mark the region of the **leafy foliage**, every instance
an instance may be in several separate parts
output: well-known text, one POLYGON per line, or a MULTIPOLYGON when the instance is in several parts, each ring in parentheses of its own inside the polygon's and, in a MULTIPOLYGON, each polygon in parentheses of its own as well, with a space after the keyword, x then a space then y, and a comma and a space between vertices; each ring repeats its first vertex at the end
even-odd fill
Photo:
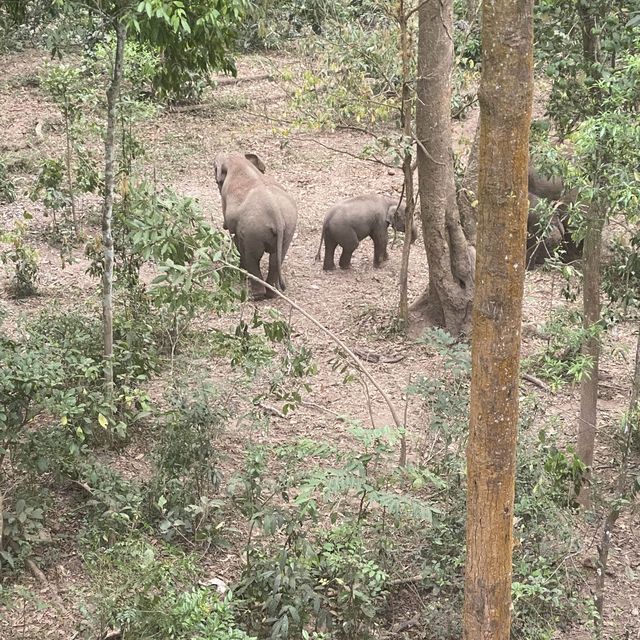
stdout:
POLYGON ((39 269, 38 262, 38 252, 25 241, 25 236, 28 228, 27 223, 31 216, 25 212, 25 222, 17 221, 14 230, 0 234, 0 243, 9 245, 0 251, 0 263, 13 265, 13 281, 11 287, 11 292, 14 297, 21 298, 32 296, 37 292, 37 282, 39 269))
POLYGON ((546 344, 543 350, 538 354, 526 359, 525 366, 533 368, 536 373, 549 382, 554 390, 568 382, 577 382, 585 375, 589 375, 591 367, 591 359, 582 353, 582 347, 587 339, 592 336, 596 337, 600 335, 605 325, 595 325, 588 329, 584 329, 581 315, 578 311, 563 307, 554 311, 550 319, 541 328, 541 332, 546 339, 546 344))
POLYGON ((612 302, 622 305, 624 310, 630 306, 638 307, 640 303, 640 233, 636 233, 627 241, 620 239, 614 241, 612 245, 612 259, 606 267, 603 276, 603 284, 605 292, 612 302))
POLYGON ((2 158, 0 158, 0 204, 7 204, 15 201, 16 197, 16 188, 14 183, 9 174, 6 164, 2 158))
MULTIPOLYGON (((514 606, 512 632, 514 638, 545 638, 557 628, 574 622, 573 615, 582 606, 576 572, 563 564, 572 548, 573 505, 567 498, 583 478, 584 467, 571 451, 563 452, 556 444, 553 429, 543 430, 531 437, 529 433, 538 408, 524 403, 517 458, 515 518, 517 545, 514 549, 514 606)), ((466 473, 463 453, 466 443, 470 365, 468 349, 440 331, 427 332, 423 341, 444 358, 444 367, 448 372, 445 379, 420 379, 408 390, 423 400, 427 416, 427 423, 443 453, 429 461, 429 471, 438 473, 440 493, 433 501, 438 512, 427 544, 418 544, 424 584, 439 596, 426 607, 427 624, 438 625, 444 638, 460 637, 459 610, 462 604, 464 553, 464 527, 466 473)), ((418 540, 425 538, 422 532, 418 532, 418 540)))
MULTIPOLYGON (((226 234, 214 229, 206 222, 193 199, 182 197, 168 189, 159 192, 149 183, 143 182, 138 185, 131 184, 126 195, 115 209, 114 230, 116 285, 123 287, 130 297, 139 300, 142 296, 149 303, 140 310, 145 314, 152 310, 155 327, 169 343, 173 354, 197 313, 213 310, 219 313, 230 310, 236 302, 243 297, 237 272, 223 263, 237 263, 235 247, 226 234), (147 289, 141 285, 139 275, 141 267, 146 262, 153 263, 159 273, 147 289)), ((87 245, 86 252, 92 260, 89 273, 99 277, 103 269, 101 243, 96 240, 87 245)))
POLYGON ((375 471, 392 450, 399 434, 387 429, 370 431, 354 426, 353 433, 363 445, 361 454, 341 454, 324 445, 303 441, 275 452, 284 467, 274 483, 262 477, 269 465, 265 450, 254 449, 249 452, 246 469, 235 484, 235 499, 252 519, 252 527, 262 531, 260 541, 250 540, 247 546, 249 561, 236 591, 248 625, 262 635, 272 638, 299 637, 305 627, 331 631, 335 637, 355 638, 367 633, 383 600, 387 575, 380 565, 380 550, 370 535, 382 520, 381 530, 396 526, 400 529, 408 521, 430 522, 433 513, 429 504, 410 496, 398 495, 393 488, 402 482, 402 474, 378 475, 375 471), (334 459, 333 465, 306 471, 300 469, 300 462, 309 456, 334 459), (334 527, 327 530, 319 518, 326 504, 334 527))
POLYGON ((236 74, 234 63, 230 55, 237 25, 241 19, 246 5, 245 0, 197 0, 186 2, 179 0, 141 0, 137 5, 130 22, 130 33, 138 40, 152 48, 164 63, 156 68, 153 83, 158 95, 174 101, 197 100, 205 85, 206 78, 211 72, 220 70, 236 74))
POLYGON ((153 515, 159 519, 159 527, 163 536, 170 541, 177 537, 187 540, 210 543, 220 536, 219 530, 223 525, 221 514, 222 501, 216 497, 220 481, 218 466, 219 458, 218 446, 222 428, 229 418, 229 411, 223 398, 212 388, 204 386, 186 394, 176 390, 170 400, 171 407, 165 417, 154 453, 154 474, 149 486, 149 500, 153 515))
POLYGON ((198 576, 194 560, 175 550, 168 550, 163 553, 147 542, 135 539, 87 556, 89 568, 98 589, 93 602, 99 622, 97 632, 101 635, 110 627, 120 628, 125 636, 140 638, 160 637, 175 640, 253 640, 236 626, 234 619, 234 606, 231 594, 221 599, 211 589, 193 586, 198 576))

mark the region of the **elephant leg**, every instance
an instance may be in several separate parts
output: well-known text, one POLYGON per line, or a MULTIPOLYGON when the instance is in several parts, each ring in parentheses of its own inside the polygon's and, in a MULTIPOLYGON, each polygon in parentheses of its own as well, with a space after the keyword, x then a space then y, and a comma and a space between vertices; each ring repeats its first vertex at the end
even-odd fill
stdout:
POLYGON ((323 270, 327 271, 335 269, 335 252, 338 245, 330 234, 325 234, 325 253, 323 266, 323 270))
MULTIPOLYGON (((280 274, 280 269, 278 263, 277 253, 269 253, 269 266, 267 278, 267 283, 273 287, 284 291, 284 282, 282 277, 280 274)), ((273 298, 277 296, 274 292, 267 288, 265 294, 266 298, 273 298)))
POLYGON ((354 243, 348 243, 346 247, 343 244, 343 249, 339 261, 339 265, 341 269, 349 269, 351 266, 351 261, 352 255, 358 245, 358 241, 354 243))
POLYGON ((388 242, 388 237, 387 228, 376 230, 372 235, 374 246, 374 267, 380 267, 382 263, 388 260, 387 246, 388 242))
MULTIPOLYGON (((255 253, 245 253, 244 255, 245 269, 252 275, 262 280, 263 278, 260 268, 260 261, 262 256, 255 253)), ((265 297, 266 293, 264 285, 253 280, 254 279, 249 278, 250 284, 250 291, 252 299, 257 300, 263 299, 265 297)))

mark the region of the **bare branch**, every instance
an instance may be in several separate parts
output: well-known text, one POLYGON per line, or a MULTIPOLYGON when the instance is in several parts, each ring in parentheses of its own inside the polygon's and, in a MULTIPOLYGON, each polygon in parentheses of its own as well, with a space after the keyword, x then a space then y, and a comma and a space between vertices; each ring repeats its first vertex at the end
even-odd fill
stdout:
POLYGON ((346 355, 350 358, 357 368, 371 383, 380 394, 388 407, 395 425, 398 429, 402 429, 403 425, 391 400, 387 394, 382 388, 365 365, 351 349, 333 332, 322 324, 313 316, 302 308, 290 298, 265 281, 237 266, 222 260, 222 264, 243 274, 253 281, 259 283, 289 304, 324 333, 344 351, 346 355))

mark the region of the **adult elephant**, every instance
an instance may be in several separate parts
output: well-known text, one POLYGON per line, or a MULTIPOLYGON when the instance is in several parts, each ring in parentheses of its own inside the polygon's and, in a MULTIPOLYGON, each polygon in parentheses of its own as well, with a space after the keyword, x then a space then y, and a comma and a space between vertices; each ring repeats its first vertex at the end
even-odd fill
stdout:
MULTIPOLYGON (((241 267, 251 274, 262 280, 260 262, 265 253, 269 253, 269 265, 266 283, 284 292, 285 283, 282 273, 282 265, 295 231, 297 220, 297 209, 294 201, 279 184, 265 174, 265 164, 256 154, 225 153, 217 155, 214 162, 215 176, 221 195, 224 226, 232 235, 239 252, 241 267)), ((250 278, 251 295, 255 299, 276 296, 274 292, 250 278)))

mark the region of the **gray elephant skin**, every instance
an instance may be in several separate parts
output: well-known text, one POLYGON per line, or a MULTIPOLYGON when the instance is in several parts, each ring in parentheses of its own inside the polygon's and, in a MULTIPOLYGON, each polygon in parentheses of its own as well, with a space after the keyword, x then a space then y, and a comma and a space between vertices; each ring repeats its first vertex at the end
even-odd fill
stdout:
POLYGON ((563 224, 556 210, 548 221, 547 226, 543 229, 539 229, 542 221, 540 213, 537 207, 542 199, 530 192, 528 193, 529 202, 529 209, 527 221, 527 230, 526 261, 527 269, 532 269, 537 265, 543 264, 546 258, 551 257, 554 253, 555 249, 563 243, 565 233, 563 224))
MULTIPOLYGON (((323 241, 325 245, 323 270, 335 270, 334 256, 338 244, 343 249, 338 263, 342 269, 350 268, 352 254, 364 238, 371 237, 374 244, 374 267, 380 267, 387 259, 388 229, 389 225, 398 231, 405 232, 405 204, 398 206, 397 198, 375 194, 368 194, 344 200, 333 206, 325 216, 320 243, 315 261, 320 261, 323 241)), ((417 228, 412 223, 412 243, 417 238, 417 228)))
POLYGON ((564 260, 570 262, 580 259, 582 255, 582 242, 576 243, 573 239, 569 225, 568 207, 576 201, 577 193, 575 189, 567 190, 562 179, 556 176, 547 177, 540 174, 530 166, 528 176, 528 186, 530 206, 528 218, 527 263, 529 267, 542 263, 546 257, 552 254, 554 249, 560 245, 564 248, 564 260), (539 223, 539 214, 534 210, 537 203, 540 199, 548 200, 554 204, 555 212, 550 221, 547 236, 540 241, 534 237, 539 223))
MULTIPOLYGON (((265 165, 256 154, 217 154, 214 163, 215 176, 221 195, 224 226, 232 235, 239 252, 241 267, 251 274, 261 279, 260 262, 265 252, 269 254, 269 265, 266 283, 284 292, 285 284, 282 274, 282 265, 293 237, 297 221, 297 209, 294 200, 272 178, 264 175, 265 165)), ((262 285, 250 279, 252 298, 275 297, 275 293, 262 285)))

